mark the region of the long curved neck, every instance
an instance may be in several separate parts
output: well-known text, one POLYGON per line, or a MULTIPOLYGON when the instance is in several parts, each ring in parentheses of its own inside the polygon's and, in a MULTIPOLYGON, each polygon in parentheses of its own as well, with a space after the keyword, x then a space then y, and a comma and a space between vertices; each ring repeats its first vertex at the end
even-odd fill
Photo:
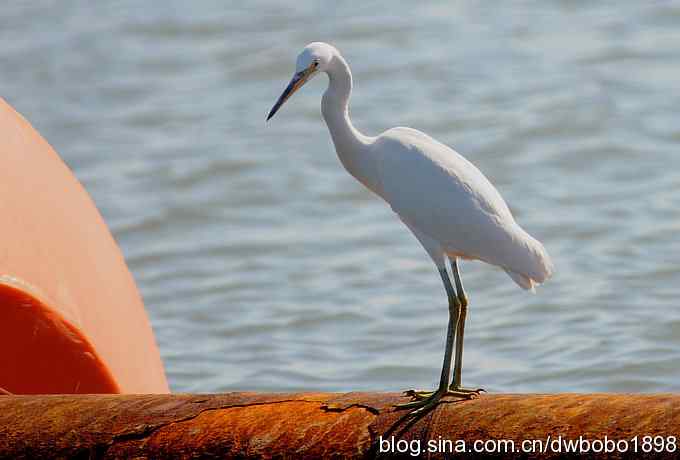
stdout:
POLYGON ((338 156, 346 170, 368 188, 378 194, 379 183, 374 159, 371 154, 370 146, 373 139, 360 133, 352 124, 349 115, 349 103, 352 87, 352 76, 348 64, 341 55, 335 54, 327 71, 329 79, 329 85, 322 98, 322 113, 331 135, 338 156))

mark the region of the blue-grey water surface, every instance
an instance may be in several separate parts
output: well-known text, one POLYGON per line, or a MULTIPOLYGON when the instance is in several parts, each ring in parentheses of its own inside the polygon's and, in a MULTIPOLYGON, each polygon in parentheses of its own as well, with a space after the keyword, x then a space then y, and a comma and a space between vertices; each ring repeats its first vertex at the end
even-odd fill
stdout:
POLYGON ((353 69, 355 88, 350 109, 356 127, 370 135, 396 125, 416 127, 445 142, 474 162, 498 187, 523 227, 543 242, 555 261, 556 275, 533 296, 519 289, 501 270, 474 262, 462 263, 463 278, 471 301, 465 345, 464 383, 494 391, 530 392, 597 391, 680 391, 680 4, 666 1, 390 2, 191 2, 79 1, 7 2, 0 10, 0 95, 22 112, 58 151, 92 195, 118 241, 145 299, 173 391, 210 392, 233 390, 398 390, 435 385, 441 364, 447 309, 440 278, 426 253, 385 204, 365 190, 341 168, 318 108, 327 79, 319 77, 294 96, 268 125, 263 120, 293 72, 296 54, 310 41, 330 41, 341 50, 353 69))

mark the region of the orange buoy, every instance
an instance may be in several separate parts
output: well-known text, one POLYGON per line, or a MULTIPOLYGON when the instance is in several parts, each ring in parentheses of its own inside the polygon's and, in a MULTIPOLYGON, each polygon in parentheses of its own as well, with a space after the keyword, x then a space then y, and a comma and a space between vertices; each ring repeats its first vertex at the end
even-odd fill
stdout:
POLYGON ((0 159, 4 167, 0 171, 0 227, 3 231, 0 246, 0 387, 14 394, 59 393, 168 393, 169 389, 155 339, 139 293, 117 245, 90 197, 55 151, 26 120, 0 98, 0 159))

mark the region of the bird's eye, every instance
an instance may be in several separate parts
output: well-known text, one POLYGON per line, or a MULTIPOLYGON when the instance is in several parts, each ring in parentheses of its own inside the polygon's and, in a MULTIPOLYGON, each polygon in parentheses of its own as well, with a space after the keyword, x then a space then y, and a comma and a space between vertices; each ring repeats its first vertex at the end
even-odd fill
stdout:
POLYGON ((314 61, 313 63, 313 67, 316 68, 318 67, 319 63, 318 61, 314 61))

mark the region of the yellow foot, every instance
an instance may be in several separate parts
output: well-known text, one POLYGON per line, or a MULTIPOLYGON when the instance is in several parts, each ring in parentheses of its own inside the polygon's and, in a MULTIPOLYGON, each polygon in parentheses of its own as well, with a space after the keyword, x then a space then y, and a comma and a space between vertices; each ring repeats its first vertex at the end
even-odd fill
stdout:
POLYGON ((405 395, 414 398, 411 402, 395 405, 398 410, 405 409, 413 410, 410 415, 417 415, 428 411, 439 403, 443 397, 450 396, 460 399, 473 399, 478 397, 479 393, 472 391, 444 390, 446 391, 439 390, 432 392, 409 390, 403 393, 405 395))
MULTIPOLYGON (((453 396, 461 398, 470 399, 480 395, 481 392, 486 392, 483 388, 475 389, 470 389, 461 387, 457 388, 450 386, 449 389, 441 396, 453 396)), ((418 401, 425 400, 434 396, 437 391, 424 391, 411 389, 404 392, 403 395, 412 397, 412 401, 418 401)))
POLYGON ((404 392, 403 393, 404 396, 408 396, 412 398, 412 401, 423 400, 433 396, 435 392, 436 391, 428 391, 416 390, 412 389, 404 392))
POLYGON ((449 391, 453 391, 455 392, 473 394, 479 396, 482 392, 486 393, 487 392, 483 388, 471 389, 458 386, 459 387, 457 387, 452 384, 449 388, 449 391))

